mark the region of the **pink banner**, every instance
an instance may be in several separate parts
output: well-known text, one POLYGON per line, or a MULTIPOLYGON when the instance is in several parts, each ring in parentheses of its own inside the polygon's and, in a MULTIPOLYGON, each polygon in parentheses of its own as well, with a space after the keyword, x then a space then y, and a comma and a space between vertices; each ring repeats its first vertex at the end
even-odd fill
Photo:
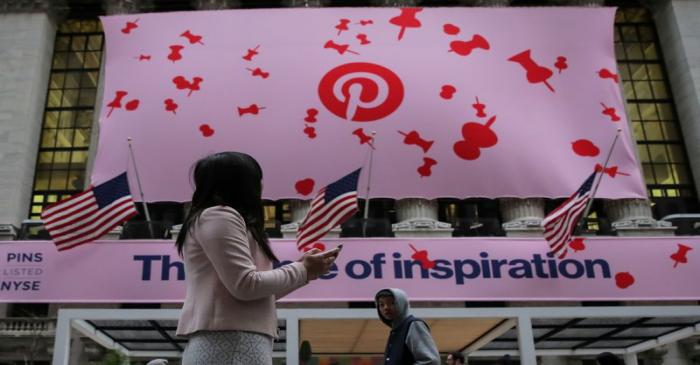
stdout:
MULTIPOLYGON (((376 291, 384 287, 404 288, 412 300, 422 301, 519 300, 700 300, 700 286, 696 283, 700 274, 700 237, 673 237, 668 238, 589 238, 574 241, 567 259, 557 260, 548 257, 546 242, 536 239, 483 238, 437 239, 357 239, 327 240, 326 245, 330 248, 343 241, 344 248, 333 269, 328 275, 289 295, 283 300, 299 302, 332 301, 370 301, 376 291)), ((0 302, 182 302, 185 294, 184 267, 170 241, 102 241, 59 253, 51 242, 22 242, 0 245, 0 302)), ((273 248, 283 261, 296 259, 299 255, 292 240, 273 240, 273 248)))
MULTIPOLYGON (((372 197, 568 197, 603 159, 619 127, 623 132, 597 196, 603 198, 646 198, 646 194, 625 114, 613 48, 613 8, 545 8, 433 8, 415 9, 375 8, 277 9, 156 13, 103 17, 107 51, 104 97, 100 115, 100 137, 91 183, 99 184, 128 168, 127 138, 131 136, 147 201, 187 201, 192 196, 188 173, 194 161, 210 153, 227 150, 246 151, 260 161, 265 172, 265 198, 309 198, 313 192, 366 163, 369 149, 374 148, 372 197)), ((363 192, 367 174, 365 170, 359 187, 363 192)))

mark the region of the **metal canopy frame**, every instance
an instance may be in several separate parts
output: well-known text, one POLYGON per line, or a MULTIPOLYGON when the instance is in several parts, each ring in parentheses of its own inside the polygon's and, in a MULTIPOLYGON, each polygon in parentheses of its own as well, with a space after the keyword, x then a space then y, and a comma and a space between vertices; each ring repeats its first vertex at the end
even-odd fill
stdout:
MULTIPOLYGON (((621 307, 516 307, 494 308, 416 308, 411 311, 420 318, 504 318, 501 322, 462 350, 465 354, 476 357, 517 356, 523 365, 536 365, 536 356, 588 356, 607 351, 624 356, 627 365, 637 365, 637 353, 700 334, 700 306, 625 306, 621 307), (601 332, 597 336, 565 334, 567 330, 601 332), (632 331, 642 328, 648 335, 625 335, 624 331, 632 331), (550 347, 542 345, 549 342, 563 345, 550 347)), ((58 365, 68 364, 72 329, 90 338, 104 347, 118 351, 128 357, 179 357, 187 340, 174 337, 174 323, 179 318, 180 310, 174 309, 59 309, 52 363, 58 365), (157 334, 156 338, 125 338, 114 336, 114 331, 149 331, 152 335, 157 334), (163 345, 154 349, 139 349, 139 343, 154 343, 163 345), (122 326, 109 323, 113 321, 134 321, 135 326, 122 326)), ((336 309, 304 308, 300 309, 279 309, 277 313, 280 320, 284 320, 286 340, 283 346, 285 352, 276 352, 277 356, 286 358, 287 365, 298 365, 300 334, 300 321, 308 319, 376 319, 376 309, 336 309)))

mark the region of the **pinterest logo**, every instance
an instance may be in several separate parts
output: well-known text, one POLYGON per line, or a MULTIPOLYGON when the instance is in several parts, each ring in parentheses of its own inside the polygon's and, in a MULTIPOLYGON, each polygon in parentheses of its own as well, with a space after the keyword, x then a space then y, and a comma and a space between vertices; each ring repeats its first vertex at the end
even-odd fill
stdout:
POLYGON ((399 107, 403 100, 404 94, 404 87, 398 76, 392 71, 385 67, 371 63, 358 62, 344 64, 336 67, 324 75, 319 84, 318 91, 321 102, 330 112, 341 118, 358 122, 369 122, 378 120, 391 114, 399 107))

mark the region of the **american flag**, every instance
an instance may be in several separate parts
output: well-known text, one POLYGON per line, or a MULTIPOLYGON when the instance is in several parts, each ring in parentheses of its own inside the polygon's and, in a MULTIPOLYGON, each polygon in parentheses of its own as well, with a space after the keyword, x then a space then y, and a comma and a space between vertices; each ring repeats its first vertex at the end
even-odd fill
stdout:
POLYGON ((327 233, 355 214, 359 210, 357 199, 357 189, 358 181, 361 169, 358 169, 349 174, 321 189, 311 202, 311 206, 305 217, 302 221, 297 232, 297 246, 300 251, 317 241, 327 233))
POLYGON ((41 216, 45 227, 51 236, 59 251, 65 250, 97 239, 110 231, 115 227, 138 213, 130 193, 126 171, 112 179, 99 185, 47 207, 42 211, 41 216))
POLYGON ((591 189, 596 176, 597 172, 593 172, 572 196, 543 219, 542 224, 544 228, 544 236, 550 247, 550 251, 559 258, 564 258, 567 252, 567 246, 570 240, 578 222, 585 209, 587 204, 591 198, 591 189))

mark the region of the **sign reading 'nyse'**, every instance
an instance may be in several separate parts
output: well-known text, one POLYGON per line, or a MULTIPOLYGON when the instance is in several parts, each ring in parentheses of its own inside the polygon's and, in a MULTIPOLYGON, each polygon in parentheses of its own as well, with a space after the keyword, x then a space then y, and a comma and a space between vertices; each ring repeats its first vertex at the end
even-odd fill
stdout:
POLYGON ((100 138, 91 182, 98 184, 127 169, 127 138, 131 136, 147 201, 188 201, 192 194, 188 173, 195 160, 214 152, 232 150, 249 153, 261 163, 265 177, 265 199, 310 198, 315 191, 365 163, 368 150, 373 148, 372 197, 567 197, 603 159, 619 127, 624 133, 612 155, 606 177, 596 196, 603 198, 642 198, 646 196, 624 112, 613 46, 614 8, 354 8, 234 10, 118 15, 102 18, 106 39, 105 89, 100 118, 100 138))
MULTIPOLYGON (((412 300, 442 300, 447 301, 494 300, 700 300, 700 286, 695 282, 700 275, 700 239, 696 237, 674 237, 670 238, 588 238, 574 240, 571 252, 565 260, 556 259, 547 254, 547 243, 538 239, 482 238, 426 239, 343 239, 344 249, 328 274, 285 297, 283 301, 368 301, 380 288, 397 287, 406 290, 412 300)), ((139 242, 99 241, 94 244, 59 253, 51 242, 25 242, 0 245, 0 302, 183 302, 185 293, 185 269, 171 242, 139 242)), ((299 257, 294 240, 272 240, 272 247, 283 265, 299 257)), ((327 240, 324 245, 332 248, 337 241, 327 240)))

